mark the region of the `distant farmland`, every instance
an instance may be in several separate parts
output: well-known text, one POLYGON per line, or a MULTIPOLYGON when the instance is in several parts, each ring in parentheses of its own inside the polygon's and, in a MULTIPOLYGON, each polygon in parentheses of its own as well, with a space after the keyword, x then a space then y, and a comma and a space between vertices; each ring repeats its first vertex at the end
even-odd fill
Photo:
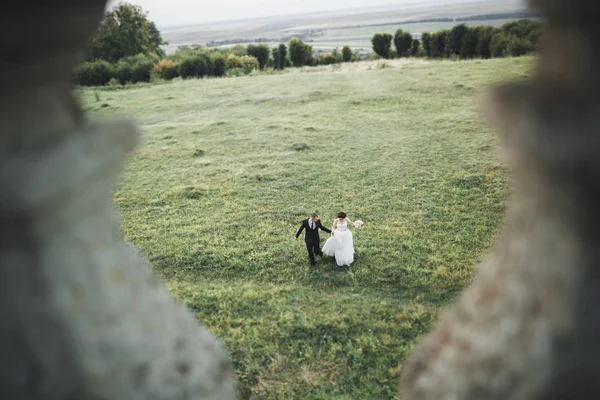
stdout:
POLYGON ((167 52, 171 52, 181 45, 196 46, 206 46, 208 42, 213 47, 219 47, 260 42, 273 46, 281 42, 288 42, 290 38, 296 36, 313 45, 314 50, 328 51, 348 45, 360 52, 371 52, 370 39, 375 32, 395 32, 399 27, 417 37, 424 31, 430 32, 451 28, 466 18, 482 18, 463 22, 469 25, 489 25, 498 26, 523 16, 523 2, 519 0, 501 0, 479 1, 472 0, 458 4, 448 4, 444 1, 440 1, 437 6, 405 5, 392 9, 342 11, 298 16, 279 17, 208 23, 168 28, 161 28, 162 35, 169 44, 166 48, 167 52), (411 22, 418 20, 432 21, 436 22, 411 22), (507 13, 513 17, 507 19, 507 13), (493 14, 498 16, 491 20, 493 14))

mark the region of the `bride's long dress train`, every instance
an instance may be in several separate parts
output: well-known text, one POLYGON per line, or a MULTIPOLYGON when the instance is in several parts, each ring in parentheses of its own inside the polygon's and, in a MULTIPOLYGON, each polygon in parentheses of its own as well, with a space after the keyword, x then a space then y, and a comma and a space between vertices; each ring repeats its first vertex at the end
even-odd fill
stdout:
POLYGON ((349 266, 354 260, 354 254, 353 237, 352 233, 348 228, 347 223, 338 224, 333 236, 328 239, 322 249, 322 252, 327 255, 335 258, 338 266, 349 266))

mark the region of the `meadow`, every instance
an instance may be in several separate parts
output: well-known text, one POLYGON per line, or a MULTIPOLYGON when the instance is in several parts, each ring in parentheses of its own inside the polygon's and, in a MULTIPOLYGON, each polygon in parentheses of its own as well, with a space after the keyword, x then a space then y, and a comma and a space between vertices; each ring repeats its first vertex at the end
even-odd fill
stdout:
POLYGON ((225 79, 181 80, 160 84, 77 90, 91 119, 126 117, 140 121, 142 141, 128 162, 122 181, 115 189, 114 200, 122 216, 122 234, 148 258, 173 294, 193 311, 226 346, 236 367, 240 399, 395 399, 400 368, 417 342, 434 324, 440 312, 472 279, 476 267, 489 249, 502 221, 511 189, 511 180, 497 153, 498 139, 478 113, 477 97, 486 87, 501 81, 520 79, 531 74, 532 57, 490 60, 417 62, 335 72, 327 70, 225 79), (356 261, 350 268, 339 268, 327 257, 311 273, 303 240, 292 240, 302 220, 316 210, 328 226, 340 209, 365 222, 364 230, 355 232, 356 261))

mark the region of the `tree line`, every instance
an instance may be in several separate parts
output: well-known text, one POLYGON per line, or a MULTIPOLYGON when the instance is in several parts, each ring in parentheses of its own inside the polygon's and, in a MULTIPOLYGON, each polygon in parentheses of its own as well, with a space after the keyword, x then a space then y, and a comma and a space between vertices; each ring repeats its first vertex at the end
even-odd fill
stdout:
POLYGON ((478 58, 508 57, 512 56, 517 57, 535 52, 537 44, 542 33, 544 26, 542 22, 528 19, 521 20, 507 23, 498 28, 491 26, 477 26, 469 27, 464 24, 459 24, 450 29, 430 33, 425 31, 419 39, 399 28, 394 35, 387 33, 376 33, 372 39, 372 47, 374 52, 382 58, 410 57, 453 58, 465 59, 478 58))
MULTIPOLYGON (((230 48, 193 48, 182 45, 174 54, 166 55, 161 48, 164 42, 158 30, 141 7, 126 3, 120 3, 106 14, 97 33, 91 42, 85 60, 74 69, 74 80, 77 85, 86 86, 119 85, 157 80, 171 80, 178 77, 186 78, 218 77, 247 75, 265 69, 282 70, 292 66, 296 67, 326 65, 363 60, 348 46, 323 54, 316 54, 311 45, 296 37, 273 48, 266 44, 237 45, 230 48)), ((499 28, 488 26, 467 27, 464 23, 451 29, 432 33, 423 33, 420 40, 401 30, 393 36, 387 33, 376 33, 372 39, 374 54, 369 58, 417 57, 446 58, 456 57, 461 58, 519 56, 533 52, 542 29, 542 23, 529 20, 522 20, 505 24, 499 28)))

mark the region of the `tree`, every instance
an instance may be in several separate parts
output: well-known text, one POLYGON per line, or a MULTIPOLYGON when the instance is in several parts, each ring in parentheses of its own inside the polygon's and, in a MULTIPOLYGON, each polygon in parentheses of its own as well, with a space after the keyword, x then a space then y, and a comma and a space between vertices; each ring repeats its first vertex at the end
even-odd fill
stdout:
POLYGON ((447 46, 449 55, 460 55, 463 44, 464 37, 468 34, 468 27, 464 24, 459 24, 452 28, 449 33, 448 38, 447 46))
POLYGON ((149 39, 151 46, 155 48, 157 50, 157 54, 161 56, 163 56, 161 47, 165 43, 160 33, 160 32, 153 21, 148 21, 148 25, 149 39))
POLYGON ((257 59, 259 63, 259 67, 262 71, 267 64, 270 58, 270 50, 267 44, 253 45, 255 44, 248 44, 247 51, 248 55, 257 59))
POLYGON ((181 61, 178 66, 178 71, 179 75, 183 78, 201 78, 205 76, 214 75, 214 66, 213 62, 211 58, 208 54, 204 53, 199 53, 192 57, 186 58, 181 61))
POLYGON ((524 38, 520 38, 515 35, 510 35, 507 39, 507 52, 514 57, 519 57, 528 54, 534 50, 534 45, 528 41, 524 38))
POLYGON ((435 58, 443 58, 446 54, 446 32, 442 31, 440 32, 436 32, 432 34, 430 42, 430 57, 435 58))
POLYGON ((413 39, 410 51, 410 56, 415 57, 413 56, 417 56, 419 51, 420 45, 420 41, 417 39, 413 39))
POLYGON ((473 28, 468 28, 467 33, 463 37, 460 53, 460 57, 470 59, 477 55, 477 49, 479 38, 479 34, 481 30, 481 27, 475 27, 473 28))
POLYGON ((409 32, 403 32, 403 29, 398 29, 395 34, 394 39, 394 44, 399 58, 400 57, 404 57, 408 56, 411 48, 413 39, 409 32))
POLYGON ((273 67, 276 69, 284 69, 282 68, 281 67, 281 60, 279 47, 274 47, 271 51, 271 57, 273 61, 273 67))
POLYGON ((371 40, 373 49, 375 53, 384 58, 389 58, 392 40, 392 35, 388 33, 376 33, 371 40))
POLYGON ((492 56, 491 51, 491 46, 492 38, 496 32, 496 28, 489 26, 485 26, 479 33, 478 43, 476 51, 478 55, 482 58, 487 59, 492 56))
POLYGON ((119 3, 114 9, 106 13, 102 21, 96 34, 92 40, 92 59, 103 59, 108 61, 114 63, 123 58, 140 54, 161 54, 162 51, 160 47, 163 43, 160 33, 153 22, 149 21, 146 13, 141 7, 126 3, 119 3))
POLYGON ((343 47, 342 52, 342 58, 343 62, 348 62, 352 61, 353 56, 354 56, 353 52, 350 47, 346 45, 346 46, 343 47))
POLYGON ((285 69, 285 68, 287 64, 287 48, 285 44, 281 43, 277 48, 273 48, 272 52, 273 62, 274 67, 281 70, 285 69))
POLYGON ((312 54, 312 46, 307 45, 301 40, 297 38, 293 38, 290 42, 289 46, 289 50, 290 58, 292 62, 295 67, 301 67, 307 64, 311 64, 312 54))
POLYGON ((247 55, 248 55, 247 49, 245 46, 241 45, 234 45, 230 50, 230 54, 240 57, 247 55))
POLYGON ((431 57, 431 34, 428 32, 424 32, 421 37, 422 43, 423 48, 427 57, 431 57))
POLYGON ((497 32, 492 38, 490 46, 491 57, 503 57, 507 54, 508 48, 508 41, 506 35, 502 32, 497 32))

